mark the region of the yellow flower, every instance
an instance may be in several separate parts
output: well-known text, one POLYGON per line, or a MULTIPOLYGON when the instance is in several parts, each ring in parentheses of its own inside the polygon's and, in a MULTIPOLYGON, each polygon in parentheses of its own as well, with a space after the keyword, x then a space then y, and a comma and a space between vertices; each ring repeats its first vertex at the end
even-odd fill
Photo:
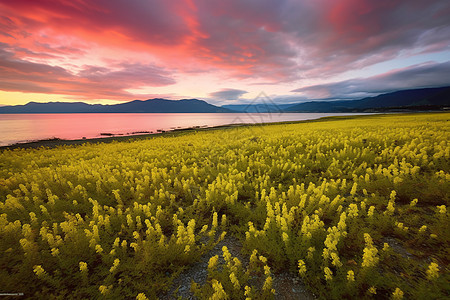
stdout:
POLYGON ((134 243, 130 243, 130 247, 134 248, 136 252, 137 250, 138 252, 138 249, 139 247, 137 243, 133 242, 134 243))
POLYGON ((333 279, 332 275, 333 275, 332 271, 327 267, 325 267, 324 270, 325 275, 325 279, 328 281, 331 281, 333 279))
POLYGON ((350 282, 354 282, 355 280, 354 276, 354 272, 351 270, 350 269, 347 273, 347 280, 350 282))
POLYGON ((110 269, 111 274, 112 273, 116 270, 120 263, 120 260, 117 258, 116 258, 113 263, 113 265, 110 269))
POLYGON ((418 201, 418 199, 417 198, 413 199, 410 203, 410 207, 412 207, 416 206, 416 205, 418 201))
POLYGON ((328 248, 324 248, 323 251, 323 257, 326 261, 330 256, 328 248))
POLYGON ((267 258, 261 255, 259 257, 260 261, 266 264, 267 262, 267 258))
POLYGON ((272 283, 273 281, 271 276, 267 276, 263 286, 263 290, 266 291, 271 291, 272 287, 272 283))
POLYGON ((232 257, 226 246, 223 246, 222 249, 224 259, 227 264, 231 264, 231 257, 232 257))
POLYGON ((218 255, 216 255, 212 257, 209 260, 208 266, 208 270, 215 270, 217 268, 218 262, 218 255))
POLYGON ((308 250, 307 257, 310 261, 311 260, 313 259, 313 255, 315 251, 315 247, 309 247, 308 250))
POLYGON ((136 296, 136 300, 148 300, 148 299, 144 293, 140 293, 136 296))
POLYGON ((363 257, 362 267, 371 267, 375 266, 378 262, 379 258, 376 256, 378 251, 375 247, 367 247, 362 251, 364 252, 363 257))
POLYGON ((221 220, 221 225, 224 230, 226 227, 227 219, 225 214, 223 214, 221 220))
POLYGON ((393 293, 392 298, 396 300, 402 299, 404 295, 403 291, 399 288, 396 288, 394 292, 393 293))
POLYGON ((201 230, 200 233, 203 233, 207 231, 208 227, 208 225, 204 225, 201 230))
POLYGON ((368 233, 364 233, 364 237, 366 245, 366 246, 363 251, 363 258, 362 267, 372 267, 376 265, 378 263, 379 259, 377 256, 378 250, 373 246, 373 242, 371 237, 368 233))
POLYGON ((392 190, 390 196, 390 200, 394 201, 397 194, 395 190, 392 190))
POLYGON ((420 233, 422 233, 426 231, 427 230, 427 226, 425 225, 424 225, 420 227, 419 232, 420 233))
POLYGON ((358 215, 358 208, 357 204, 353 204, 353 203, 349 205, 348 212, 348 217, 357 217, 358 215))
POLYGON ((246 285, 245 288, 245 290, 244 295, 248 297, 249 296, 251 292, 251 288, 250 287, 246 285))
POLYGON ((226 292, 225 292, 221 283, 214 279, 212 282, 212 286, 214 291, 214 294, 208 299, 213 300, 219 300, 228 299, 226 292))
POLYGON ((353 197, 356 193, 357 187, 357 183, 355 182, 352 187, 350 193, 353 197))
POLYGON ((81 272, 87 272, 88 268, 87 267, 87 263, 83 262, 79 262, 80 273, 81 272))
POLYGON ((282 238, 283 242, 287 243, 289 241, 289 237, 287 233, 285 232, 282 233, 282 238))
POLYGON ((426 272, 427 274, 427 278, 428 280, 432 280, 438 278, 439 276, 439 267, 437 263, 432 262, 429 266, 426 272))
POLYGON ((58 248, 52 248, 51 251, 52 256, 58 256, 60 252, 58 248))
POLYGON ((270 275, 270 267, 266 265, 264 267, 264 272, 266 276, 269 275, 270 275))
POLYGON ((332 264, 337 267, 341 267, 342 265, 342 263, 341 263, 338 255, 336 254, 338 253, 332 252, 331 255, 332 260, 332 264))
POLYGON ((44 269, 43 269, 41 265, 36 265, 33 267, 33 271, 38 277, 42 277, 46 275, 46 273, 44 269))
POLYGON ((337 227, 340 231, 344 231, 346 228, 346 220, 347 216, 345 212, 343 212, 340 216, 340 217, 337 227))
POLYGON ((387 209, 384 213, 385 215, 389 215, 389 216, 393 215, 394 211, 395 213, 394 201, 390 201, 389 200, 388 205, 386 209, 387 209))
POLYGON ((110 290, 112 287, 112 285, 108 286, 103 285, 99 286, 99 290, 102 295, 104 295, 108 294, 110 290))
POLYGON ((232 272, 229 276, 230 280, 233 285, 235 289, 239 290, 240 289, 240 285, 239 281, 236 276, 235 273, 232 272))
POLYGON ((376 289, 376 288, 372 286, 372 288, 371 286, 368 290, 369 293, 374 295, 377 294, 376 289))
POLYGON ((409 227, 404 226, 404 224, 400 222, 397 222, 396 224, 399 229, 401 230, 408 231, 408 229, 409 227))
POLYGON ((102 245, 97 244, 95 247, 96 253, 102 253, 103 251, 102 247, 100 246, 102 245))
POLYGON ((374 213, 375 207, 374 206, 370 206, 368 210, 367 216, 368 215, 370 217, 372 217, 374 213))
POLYGON ((218 217, 217 212, 214 212, 213 217, 212 226, 213 228, 217 228, 218 226, 218 217))
POLYGON ((299 260, 298 262, 299 274, 302 276, 304 276, 307 270, 305 263, 303 260, 299 260))
POLYGON ((255 249, 252 252, 252 253, 250 257, 250 263, 257 263, 258 259, 257 253, 259 252, 255 249))
POLYGON ((444 205, 440 205, 442 206, 436 206, 438 210, 439 214, 446 214, 446 206, 444 205))

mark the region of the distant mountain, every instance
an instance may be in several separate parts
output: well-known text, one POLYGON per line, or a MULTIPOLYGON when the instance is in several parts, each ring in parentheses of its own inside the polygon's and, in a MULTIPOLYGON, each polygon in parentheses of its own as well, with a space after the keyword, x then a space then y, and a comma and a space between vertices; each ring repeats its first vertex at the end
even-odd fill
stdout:
POLYGON ((0 113, 123 113, 229 113, 240 112, 244 113, 293 112, 366 112, 401 110, 418 110, 441 109, 445 107, 450 107, 450 86, 446 87, 417 89, 406 90, 383 94, 358 100, 332 101, 315 101, 293 104, 282 104, 278 105, 274 103, 260 104, 225 105, 221 107, 215 106, 202 100, 194 99, 170 100, 158 98, 146 100, 136 100, 129 102, 112 105, 88 104, 81 102, 70 103, 62 102, 54 102, 44 103, 30 102, 24 105, 6 106, 0 106, 0 113))
POLYGON ((282 112, 286 109, 297 104, 282 104, 278 105, 273 103, 272 104, 268 103, 269 104, 242 104, 230 105, 226 105, 220 106, 237 112, 258 113, 278 112, 282 112))
POLYGON ((24 105, 6 106, 0 108, 0 113, 225 113, 234 112, 229 109, 215 106, 201 100, 193 99, 169 100, 156 98, 147 100, 136 100, 129 102, 112 105, 88 104, 80 102, 73 103, 57 102, 42 103, 30 102, 24 105))
POLYGON ((22 105, 6 106, 0 107, 0 113, 58 113, 73 112, 80 113, 93 112, 91 111, 97 112, 97 110, 101 108, 102 105, 92 105, 80 102, 71 103, 59 102, 40 103, 34 102, 29 102, 28 104, 22 105))
POLYGON ((446 107, 450 107, 450 86, 447 87, 416 89, 399 91, 390 93, 383 94, 373 97, 364 98, 359 100, 335 101, 314 101, 296 104, 283 110, 286 112, 352 112, 375 111, 401 110, 438 109, 446 107))

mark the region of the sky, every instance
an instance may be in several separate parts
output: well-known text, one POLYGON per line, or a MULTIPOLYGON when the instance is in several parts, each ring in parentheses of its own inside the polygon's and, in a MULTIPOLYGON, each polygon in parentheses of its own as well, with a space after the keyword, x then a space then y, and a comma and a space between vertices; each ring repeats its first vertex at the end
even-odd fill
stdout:
POLYGON ((223 1, 201 0, 0 0, 0 104, 7 105, 24 104, 31 101, 42 102, 56 101, 113 104, 137 99, 164 98, 170 99, 197 98, 216 105, 250 103, 258 103, 258 95, 266 95, 278 104, 316 100, 355 99, 403 89, 450 85, 450 0, 229 0, 223 1))

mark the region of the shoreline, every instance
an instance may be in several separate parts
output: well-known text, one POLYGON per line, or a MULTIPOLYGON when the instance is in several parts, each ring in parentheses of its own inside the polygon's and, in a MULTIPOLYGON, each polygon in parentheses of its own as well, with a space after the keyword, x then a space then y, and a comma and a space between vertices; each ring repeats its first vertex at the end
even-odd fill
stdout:
POLYGON ((24 149, 53 148, 59 146, 65 146, 100 143, 110 143, 116 141, 121 141, 138 140, 163 136, 176 136, 182 134, 199 131, 233 129, 233 128, 287 124, 303 123, 322 122, 328 121, 361 118, 370 118, 376 116, 391 115, 395 115, 431 113, 446 113, 445 112, 416 112, 376 113, 356 115, 334 116, 329 116, 306 120, 276 122, 254 123, 241 123, 221 125, 207 127, 203 126, 195 126, 184 128, 177 128, 159 132, 139 134, 132 134, 116 135, 94 138, 78 139, 72 140, 56 138, 52 138, 13 144, 4 146, 0 146, 0 151, 5 150, 24 149))
POLYGON ((5 150, 11 150, 20 148, 27 149, 31 148, 36 149, 41 147, 52 148, 59 146, 70 145, 76 145, 102 143, 110 143, 115 141, 142 140, 140 139, 152 138, 162 136, 172 136, 184 133, 216 129, 235 128, 253 124, 232 124, 230 125, 222 125, 207 127, 191 127, 178 129, 164 130, 160 132, 137 134, 103 134, 104 137, 77 139, 72 140, 68 139, 52 138, 33 141, 22 142, 4 146, 0 146, 0 151, 5 150))

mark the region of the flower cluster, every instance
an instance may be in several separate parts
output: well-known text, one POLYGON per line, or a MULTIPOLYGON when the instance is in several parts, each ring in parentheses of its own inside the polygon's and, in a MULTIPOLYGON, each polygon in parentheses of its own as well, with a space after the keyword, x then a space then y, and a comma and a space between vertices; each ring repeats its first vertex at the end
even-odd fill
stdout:
POLYGON ((439 267, 437 263, 433 262, 431 262, 426 272, 428 281, 429 280, 432 280, 438 278, 439 276, 439 267))
POLYGON ((362 267, 368 268, 374 266, 378 263, 379 259, 377 255, 378 254, 378 250, 376 248, 373 244, 371 236, 367 233, 364 233, 364 237, 366 245, 366 246, 363 251, 363 258, 362 267))
POLYGON ((299 260, 298 263, 299 274, 302 276, 304 276, 306 273, 307 269, 304 261, 303 260, 299 260))

